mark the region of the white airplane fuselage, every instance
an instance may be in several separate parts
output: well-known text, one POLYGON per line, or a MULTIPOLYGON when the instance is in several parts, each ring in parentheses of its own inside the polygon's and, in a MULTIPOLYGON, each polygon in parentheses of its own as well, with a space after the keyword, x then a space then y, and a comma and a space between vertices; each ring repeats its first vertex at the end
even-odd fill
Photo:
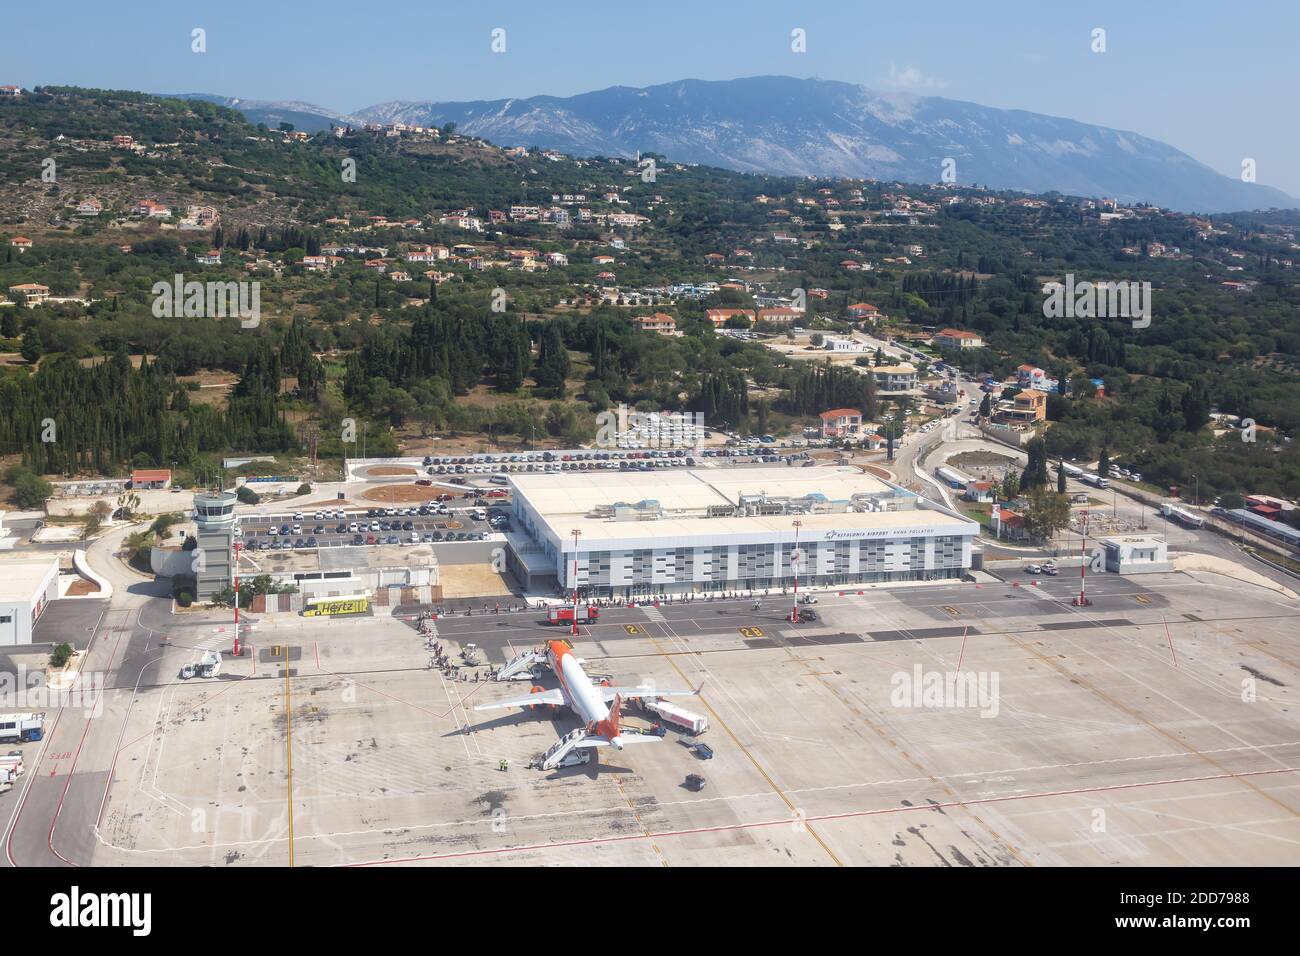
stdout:
MULTIPOLYGON (((560 641, 551 641, 548 646, 547 655, 549 665, 559 681, 562 692, 570 707, 588 727, 609 725, 611 711, 603 699, 604 695, 594 686, 567 644, 560 641)), ((614 734, 609 742, 617 749, 622 749, 622 735, 614 734)))

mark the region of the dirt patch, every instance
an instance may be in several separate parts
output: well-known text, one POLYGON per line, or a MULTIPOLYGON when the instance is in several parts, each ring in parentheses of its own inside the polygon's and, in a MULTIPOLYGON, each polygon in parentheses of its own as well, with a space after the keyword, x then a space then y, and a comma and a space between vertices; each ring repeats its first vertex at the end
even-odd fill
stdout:
POLYGON ((401 484, 392 484, 378 487, 365 492, 361 497, 369 501, 396 502, 422 502, 434 500, 440 492, 444 490, 436 487, 401 484))
POLYGON ((66 591, 65 596, 78 596, 99 593, 100 589, 99 585, 90 580, 80 579, 71 583, 66 591))
POLYGON ((371 466, 365 470, 368 475, 377 477, 396 476, 413 476, 418 473, 412 467, 394 466, 371 466))
POLYGON ((1015 458, 987 451, 963 452, 950 460, 950 464, 959 469, 975 469, 983 467, 1004 467, 1018 464, 1015 458))
POLYGON ((497 597, 511 594, 510 582, 503 574, 491 570, 489 565, 440 565, 438 572, 444 598, 497 597))

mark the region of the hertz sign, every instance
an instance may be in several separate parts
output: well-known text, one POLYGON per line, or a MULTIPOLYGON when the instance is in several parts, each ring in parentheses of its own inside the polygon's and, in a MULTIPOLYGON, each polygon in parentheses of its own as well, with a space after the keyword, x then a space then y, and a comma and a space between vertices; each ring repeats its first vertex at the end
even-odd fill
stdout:
POLYGON ((303 612, 303 616, 331 616, 364 613, 368 608, 368 599, 364 597, 355 597, 351 598, 327 599, 311 600, 303 612))

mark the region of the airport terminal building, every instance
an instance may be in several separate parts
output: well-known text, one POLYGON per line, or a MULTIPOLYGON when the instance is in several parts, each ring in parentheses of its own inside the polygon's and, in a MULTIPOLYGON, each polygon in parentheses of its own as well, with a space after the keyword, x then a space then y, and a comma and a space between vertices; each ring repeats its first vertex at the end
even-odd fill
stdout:
POLYGON ((796 468, 771 466, 660 471, 511 475, 515 529, 508 536, 507 564, 528 591, 571 590, 575 583, 587 597, 632 598, 662 594, 780 588, 792 585, 797 570, 801 584, 844 585, 878 582, 959 578, 970 568, 977 523, 849 466, 796 468))

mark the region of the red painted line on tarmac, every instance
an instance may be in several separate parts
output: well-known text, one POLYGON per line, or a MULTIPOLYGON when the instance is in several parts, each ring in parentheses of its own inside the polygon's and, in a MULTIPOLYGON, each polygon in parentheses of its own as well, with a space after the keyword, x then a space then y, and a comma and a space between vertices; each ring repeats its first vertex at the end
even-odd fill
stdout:
MULTIPOLYGON (((1229 779, 1243 779, 1248 777, 1300 772, 1300 767, 1286 767, 1241 773, 1228 773, 1134 783, 1081 788, 924 804, 907 807, 891 807, 803 817, 802 822, 824 822, 908 812, 958 808, 1044 798, 1118 791, 1229 779)), ((355 868, 419 862, 472 858, 551 849, 612 844, 624 842, 785 826, 790 825, 795 818, 785 817, 772 820, 625 835, 457 852, 362 862, 342 865, 355 868)))
MULTIPOLYGON (((80 866, 62 855, 53 845, 55 831, 77 764, 93 718, 88 716, 84 722, 83 728, 67 774, 65 785, 60 794, 47 838, 47 846, 52 854, 65 864, 72 866, 80 866)), ((122 641, 122 632, 129 629, 120 626, 108 663, 104 669, 105 674, 110 672, 122 641)), ((105 687, 101 684, 95 702, 92 706, 92 712, 102 699, 105 687)), ((17 827, 17 820, 15 820, 15 830, 17 827)), ((79 672, 78 681, 82 677, 79 672)))
MULTIPOLYGON (((12 867, 19 867, 12 855, 12 847, 13 835, 17 830, 19 821, 31 788, 29 785, 24 787, 21 799, 12 820, 12 826, 8 833, 5 845, 6 858, 12 867)), ((45 748, 47 748, 57 732, 64 710, 60 708, 46 738, 45 748)), ((94 646, 95 638, 93 633, 87 647, 88 654, 94 646)), ((97 632, 108 612, 104 611, 101 615, 100 619, 96 626, 97 632)), ((33 768, 33 780, 37 771, 33 768)))

